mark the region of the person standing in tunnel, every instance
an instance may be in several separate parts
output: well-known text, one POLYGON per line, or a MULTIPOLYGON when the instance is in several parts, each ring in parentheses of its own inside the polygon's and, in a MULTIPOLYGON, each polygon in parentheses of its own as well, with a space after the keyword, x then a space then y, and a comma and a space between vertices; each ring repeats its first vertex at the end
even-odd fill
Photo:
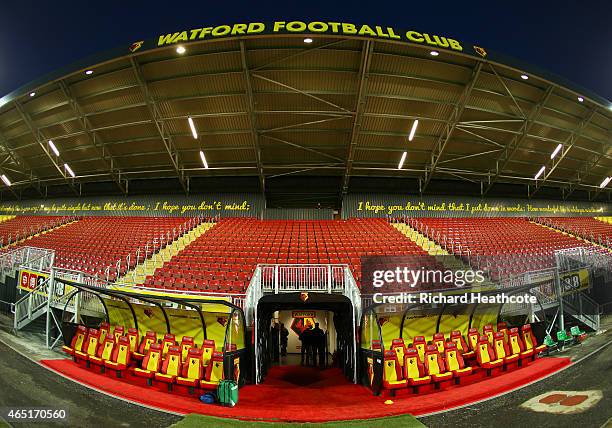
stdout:
POLYGON ((287 351, 289 332, 282 322, 280 325, 280 332, 281 356, 285 356, 287 355, 287 351))
POLYGON ((321 367, 325 367, 325 342, 326 336, 324 331, 319 327, 319 323, 315 323, 315 327, 312 331, 313 343, 313 350, 312 348, 313 356, 313 365, 316 366, 317 357, 318 355, 319 365, 321 367))
POLYGON ((312 331, 309 324, 302 332, 299 337, 301 344, 301 365, 309 365, 312 345, 312 331))

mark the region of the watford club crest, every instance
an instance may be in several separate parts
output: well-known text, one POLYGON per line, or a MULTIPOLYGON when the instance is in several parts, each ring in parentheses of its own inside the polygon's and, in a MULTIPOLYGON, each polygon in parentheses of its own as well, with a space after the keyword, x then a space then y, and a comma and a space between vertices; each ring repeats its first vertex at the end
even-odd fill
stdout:
POLYGON ((293 313, 293 320, 290 328, 299 336, 304 330, 314 327, 316 320, 315 322, 316 313, 312 312, 297 312, 297 311, 293 313))
POLYGON ((477 54, 478 53, 481 57, 485 58, 487 55, 487 53, 485 49, 481 47, 477 46, 474 45, 473 47, 477 54))
POLYGON ((129 48, 130 52, 134 53, 135 52, 141 48, 144 43, 144 41, 142 40, 140 41, 134 42, 129 48))
POLYGON ((309 293, 307 292, 304 292, 300 293, 300 299, 304 302, 306 302, 309 298, 309 293))
POLYGON ((218 317, 216 321, 224 327, 226 326, 228 321, 227 318, 223 317, 218 317))
POLYGON ((154 314, 153 310, 151 309, 146 309, 145 308, 144 313, 148 318, 152 318, 154 314))

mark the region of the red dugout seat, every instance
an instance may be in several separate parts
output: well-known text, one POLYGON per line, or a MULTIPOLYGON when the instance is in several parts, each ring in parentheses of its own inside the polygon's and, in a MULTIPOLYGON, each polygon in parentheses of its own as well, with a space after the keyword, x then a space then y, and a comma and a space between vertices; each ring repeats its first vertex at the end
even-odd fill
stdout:
POLYGON ((399 339, 393 339, 392 341, 391 350, 395 351, 396 354, 398 359, 399 364, 403 367, 404 361, 404 357, 406 353, 406 347, 403 339, 401 338, 397 338, 399 339))
POLYGON ((412 348, 406 350, 404 362, 404 377, 410 386, 412 386, 415 393, 418 393, 418 386, 428 384, 431 382, 431 376, 425 374, 425 369, 419 357, 417 350, 412 348))
POLYGON ((547 346, 543 344, 538 346, 535 336, 533 334, 530 324, 526 324, 521 327, 522 338, 526 351, 534 350, 534 357, 541 352, 544 352, 547 348, 547 346))
POLYGON ((210 361, 210 362, 206 368, 204 379, 200 381, 200 387, 204 389, 212 390, 216 390, 220 380, 224 379, 223 354, 219 352, 214 352, 210 361))
POLYGON ((494 334, 493 345, 493 349, 497 360, 502 359, 505 365, 519 361, 519 355, 510 352, 509 348, 504 336, 503 332, 497 332, 494 334))
POLYGON ((447 342, 446 347, 444 353, 444 358, 445 368, 449 371, 453 373, 453 375, 456 379, 456 383, 459 383, 459 378, 466 376, 471 374, 473 369, 465 364, 464 360, 461 354, 458 350, 456 344, 453 342, 447 342))
POLYGON ((69 355, 73 356, 76 351, 82 352, 83 346, 86 342, 88 328, 82 325, 79 325, 71 341, 71 346, 63 346, 62 350, 69 355))
POLYGON ((188 386, 190 394, 194 394, 194 388, 197 387, 204 374, 202 359, 202 349, 192 348, 188 352, 186 362, 182 367, 182 374, 176 378, 176 383, 179 385, 188 386))
POLYGON ((455 343, 457 349, 461 354, 464 359, 469 359, 474 357, 475 355, 474 351, 470 350, 463 336, 459 330, 455 330, 451 332, 450 338, 453 343, 455 343))
POLYGON ((179 347, 171 346, 168 350, 166 357, 163 361, 160 371, 154 374, 154 379, 168 384, 168 390, 172 390, 172 383, 174 383, 177 377, 181 375, 182 369, 181 351, 179 347))
POLYGON ((477 361, 480 366, 481 367, 487 370, 487 375, 490 375, 493 368, 502 367, 504 362, 503 359, 497 359, 491 345, 488 341, 486 336, 482 335, 479 340, 477 345, 476 354, 477 361))
POLYGON ((385 352, 384 357, 383 386, 383 387, 392 391, 396 389, 407 387, 407 381, 403 377, 402 370, 397 358, 395 351, 390 350, 385 352))
POLYGON ((130 345, 129 338, 124 336, 119 338, 119 340, 113 350, 110 360, 104 361, 104 367, 111 369, 116 371, 118 377, 122 377, 122 372, 127 369, 131 362, 130 345))
POLYGON ((95 356, 98 347, 100 334, 99 330, 91 328, 93 329, 89 329, 86 342, 81 351, 75 350, 74 353, 75 358, 84 360, 88 362, 90 356, 95 356))
POLYGON ((147 353, 143 359, 141 368, 134 368, 134 374, 139 377, 147 378, 147 382, 150 386, 152 384, 151 380, 155 377, 155 373, 157 373, 160 371, 162 362, 162 346, 159 344, 151 344, 147 353))
POLYGON ((445 381, 452 379, 453 373, 447 371, 445 366, 444 361, 438 352, 436 345, 428 345, 425 354, 425 360, 424 364, 425 368, 425 373, 432 377, 433 382, 437 383, 436 388, 440 382, 445 381))

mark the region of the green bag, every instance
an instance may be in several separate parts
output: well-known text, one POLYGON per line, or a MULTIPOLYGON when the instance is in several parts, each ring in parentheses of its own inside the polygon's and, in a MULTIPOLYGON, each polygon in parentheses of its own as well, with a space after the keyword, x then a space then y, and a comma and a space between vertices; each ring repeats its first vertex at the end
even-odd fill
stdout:
POLYGON ((234 407, 238 402, 238 386, 234 380, 221 380, 218 386, 217 393, 218 399, 220 404, 227 407, 234 407))

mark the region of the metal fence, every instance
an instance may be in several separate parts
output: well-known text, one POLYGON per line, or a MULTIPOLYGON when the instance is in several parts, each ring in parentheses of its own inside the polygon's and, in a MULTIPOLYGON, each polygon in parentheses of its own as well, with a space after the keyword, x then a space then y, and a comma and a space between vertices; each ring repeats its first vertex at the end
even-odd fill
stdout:
POLYGON ((268 265, 264 264, 260 265, 261 273, 261 281, 262 287, 265 292, 273 292, 277 293, 282 292, 309 291, 332 292, 342 292, 345 288, 345 265, 278 265, 268 265))

